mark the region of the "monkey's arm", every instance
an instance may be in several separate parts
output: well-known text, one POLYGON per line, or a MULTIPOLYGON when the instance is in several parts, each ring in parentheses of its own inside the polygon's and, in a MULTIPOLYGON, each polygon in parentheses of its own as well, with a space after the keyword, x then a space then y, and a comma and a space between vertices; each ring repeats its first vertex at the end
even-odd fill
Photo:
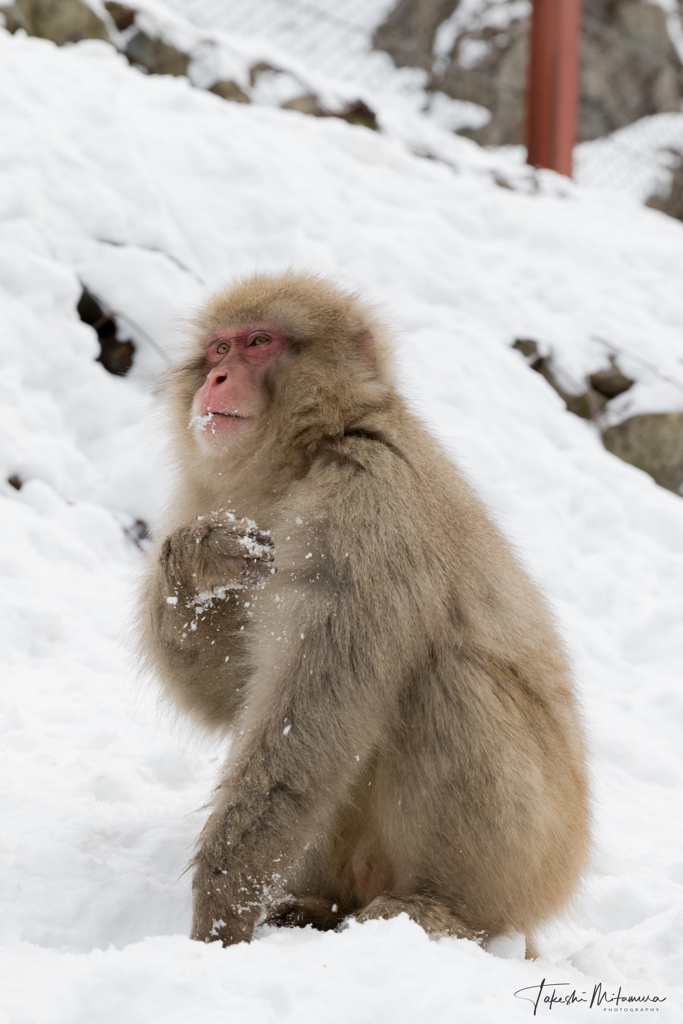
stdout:
POLYGON ((211 727, 229 725, 242 703, 242 684, 248 672, 244 635, 258 591, 273 573, 273 543, 248 520, 239 520, 230 513, 214 513, 176 530, 163 542, 147 582, 145 600, 147 640, 146 645, 150 660, 178 704, 211 727))

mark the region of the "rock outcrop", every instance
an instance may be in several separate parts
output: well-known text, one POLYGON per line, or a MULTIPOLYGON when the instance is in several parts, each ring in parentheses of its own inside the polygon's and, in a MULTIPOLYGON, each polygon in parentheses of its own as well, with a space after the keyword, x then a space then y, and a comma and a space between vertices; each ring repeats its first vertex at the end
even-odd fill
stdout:
MULTIPOLYGON (((485 145, 520 144, 524 139, 524 103, 527 61, 528 15, 519 16, 520 5, 514 0, 485 5, 458 31, 447 57, 435 61, 434 44, 439 26, 458 8, 459 0, 400 0, 374 35, 374 47, 390 54, 398 66, 417 66, 429 71, 429 89, 439 90, 455 98, 477 103, 490 111, 491 119, 485 126, 466 133, 485 145)), ((629 124, 646 115, 679 110, 683 93, 683 66, 670 39, 663 9, 642 0, 584 0, 581 46, 579 142, 601 137, 629 124)))
MULTIPOLYGON (((183 49, 172 31, 170 40, 165 29, 150 13, 147 7, 132 0, 128 4, 105 0, 104 7, 111 21, 106 25, 83 0, 17 0, 12 5, 0 1, 0 12, 10 33, 22 29, 29 34, 49 39, 59 45, 90 39, 108 40, 123 53, 131 64, 149 74, 188 75, 196 85, 190 70, 199 43, 188 42, 183 49)), ((318 117, 334 117, 375 130, 379 128, 375 114, 362 99, 349 99, 326 103, 301 81, 301 94, 282 103, 282 107, 318 117)), ((227 77, 211 81, 201 80, 199 86, 227 101, 245 104, 252 102, 252 93, 261 75, 285 76, 299 83, 299 79, 289 71, 261 61, 254 62, 251 66, 245 61, 243 83, 227 77)))
POLYGON ((0 13, 4 14, 7 27, 11 32, 23 29, 30 35, 51 39, 59 45, 86 39, 108 39, 109 35, 106 25, 82 0, 19 0, 11 5, 0 5, 0 13))
POLYGON ((104 308, 100 301, 84 287, 77 308, 80 319, 96 331, 100 345, 100 353, 97 359, 105 368, 109 372, 115 375, 125 375, 133 364, 134 344, 129 340, 121 340, 118 335, 118 326, 114 314, 104 308))
POLYGON ((683 221, 683 153, 671 149, 672 162, 670 183, 664 191, 654 194, 648 198, 646 205, 670 216, 683 221))
POLYGON ((624 461, 646 472, 661 486, 679 495, 683 494, 683 412, 641 414, 630 417, 615 425, 605 427, 603 414, 610 400, 629 390, 635 383, 621 371, 614 356, 610 356, 608 367, 587 376, 581 393, 571 393, 560 383, 551 357, 540 355, 538 343, 531 339, 517 339, 512 347, 521 352, 532 369, 541 374, 565 402, 568 410, 580 417, 593 420, 599 428, 605 448, 624 461))
POLYGON ((151 37, 144 32, 138 30, 127 43, 125 53, 130 63, 143 68, 150 74, 168 74, 178 76, 187 75, 190 59, 189 55, 177 49, 158 37, 151 37))
POLYGON ((603 431, 602 438, 606 448, 621 459, 645 471, 661 486, 680 495, 683 487, 683 413, 679 412, 636 415, 603 431))

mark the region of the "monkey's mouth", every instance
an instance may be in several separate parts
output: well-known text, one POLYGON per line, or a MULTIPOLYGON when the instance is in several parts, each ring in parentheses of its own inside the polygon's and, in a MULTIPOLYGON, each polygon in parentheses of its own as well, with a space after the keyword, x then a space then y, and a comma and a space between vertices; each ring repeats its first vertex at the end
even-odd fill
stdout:
POLYGON ((240 415, 235 413, 231 413, 221 412, 210 410, 210 414, 214 416, 222 416, 227 418, 231 418, 245 421, 251 419, 251 417, 245 416, 240 415))

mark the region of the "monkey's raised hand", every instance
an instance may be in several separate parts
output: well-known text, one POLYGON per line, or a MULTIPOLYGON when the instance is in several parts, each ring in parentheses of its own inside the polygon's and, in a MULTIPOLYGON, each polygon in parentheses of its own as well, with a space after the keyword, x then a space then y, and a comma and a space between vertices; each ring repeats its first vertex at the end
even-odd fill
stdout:
POLYGON ((177 596, 179 591, 201 593, 223 587, 230 589, 241 589, 248 586, 263 585, 276 570, 272 564, 274 559, 274 546, 269 534, 258 529, 252 520, 245 518, 239 519, 231 512, 223 510, 200 516, 192 523, 175 530, 162 545, 160 560, 165 573, 169 597, 177 596))

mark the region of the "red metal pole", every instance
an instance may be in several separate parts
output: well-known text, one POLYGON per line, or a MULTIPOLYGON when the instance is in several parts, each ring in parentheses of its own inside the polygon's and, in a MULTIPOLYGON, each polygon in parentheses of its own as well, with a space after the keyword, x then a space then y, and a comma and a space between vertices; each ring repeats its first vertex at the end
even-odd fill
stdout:
POLYGON ((572 153, 576 138, 581 0, 533 0, 527 92, 527 121, 526 126, 527 162, 533 166, 549 168, 568 176, 572 175, 572 153))

